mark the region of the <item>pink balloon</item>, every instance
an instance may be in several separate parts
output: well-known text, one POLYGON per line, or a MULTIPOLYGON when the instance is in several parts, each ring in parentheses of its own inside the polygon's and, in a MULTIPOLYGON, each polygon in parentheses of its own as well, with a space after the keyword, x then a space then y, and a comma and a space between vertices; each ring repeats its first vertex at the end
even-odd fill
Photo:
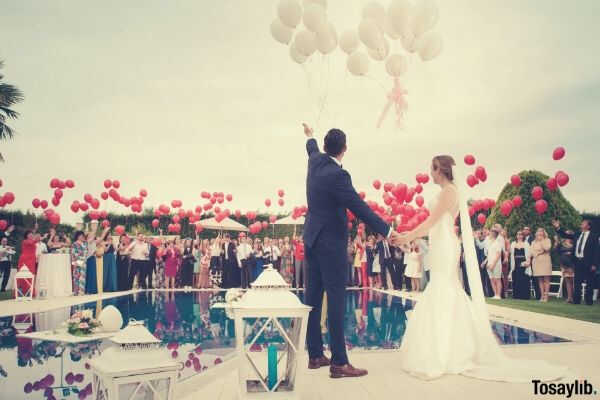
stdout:
POLYGON ((40 207, 40 203, 41 203, 39 199, 38 198, 34 198, 32 201, 32 203, 33 207, 37 209, 38 208, 40 207))
POLYGON ((560 146, 562 147, 557 147, 553 152, 553 160, 557 161, 562 159, 565 156, 566 152, 564 148, 564 147, 560 146))
POLYGON ((120 186, 120 181, 118 180, 113 180, 112 185, 115 189, 118 189, 120 186))
POLYGON ((464 161, 466 165, 474 165, 475 163, 475 157, 472 155, 469 154, 464 157, 464 161))
POLYGON ((229 202, 231 202, 233 200, 233 196, 231 194, 227 194, 226 196, 226 200, 229 202))
POLYGON ((106 179, 103 184, 106 189, 110 189, 112 185, 112 181, 108 179, 106 179))
POLYGON ((477 218, 478 222, 482 225, 484 225, 486 221, 486 216, 484 214, 480 213, 477 218))
POLYGON ((75 187, 75 184, 73 180, 69 179, 67 180, 66 180, 65 184, 67 188, 71 189, 75 187))
POLYGON ((555 176, 556 181, 559 186, 562 187, 566 186, 569 182, 569 177, 566 173, 562 171, 558 171, 555 176))
POLYGON ((516 174, 511 176, 511 183, 514 187, 518 187, 520 186, 522 182, 520 176, 516 174))
POLYGON ((266 199, 265 201, 265 205, 268 207, 272 206, 271 205, 271 201, 270 199, 266 199))
POLYGON ((158 228, 159 224, 160 223, 158 219, 153 219, 152 223, 152 227, 154 228, 158 228))
POLYGON ((546 187, 547 187, 549 191, 554 191, 558 189, 558 187, 557 180, 554 178, 549 178, 546 182, 546 187))
POLYGON ((521 196, 517 195, 513 198, 512 202, 514 207, 520 207, 522 204, 522 200, 521 196))
POLYGON ((542 214, 545 213, 548 207, 548 203, 544 200, 540 199, 541 200, 537 200, 535 204, 535 208, 538 214, 542 214))
POLYGON ((475 171, 475 175, 479 181, 485 182, 487 178, 487 176, 485 168, 482 166, 478 166, 475 171))
POLYGON ((543 189, 539 186, 535 186, 532 190, 531 194, 534 200, 540 200, 543 196, 543 189))
POLYGON ((417 206, 422 207, 424 204, 424 198, 420 195, 415 198, 415 203, 416 201, 417 206))
POLYGON ((146 197, 148 194, 147 190, 145 189, 141 189, 139 193, 141 197, 146 197))
POLYGON ((379 190, 381 187, 381 182, 378 180, 374 180, 373 183, 373 187, 377 190, 379 190))
POLYGON ((478 182, 477 178, 473 175, 468 175, 467 180, 466 180, 469 187, 474 187, 478 182))

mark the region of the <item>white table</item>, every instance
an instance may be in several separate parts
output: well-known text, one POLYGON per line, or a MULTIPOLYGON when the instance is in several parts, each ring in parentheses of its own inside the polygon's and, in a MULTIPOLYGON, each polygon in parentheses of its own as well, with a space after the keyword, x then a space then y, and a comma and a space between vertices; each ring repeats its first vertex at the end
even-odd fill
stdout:
POLYGON ((46 288, 46 298, 63 297, 72 295, 72 282, 71 261, 70 254, 56 253, 42 254, 39 259, 35 283, 36 293, 40 293, 41 288, 46 288))

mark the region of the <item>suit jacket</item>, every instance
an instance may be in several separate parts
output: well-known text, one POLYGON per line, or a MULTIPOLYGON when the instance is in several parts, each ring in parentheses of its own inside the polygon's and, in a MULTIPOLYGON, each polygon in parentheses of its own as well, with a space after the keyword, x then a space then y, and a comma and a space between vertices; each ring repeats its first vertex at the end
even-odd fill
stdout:
POLYGON ((345 249, 348 239, 348 231, 346 210, 348 209, 358 218, 362 220, 376 232, 387 236, 389 229, 388 225, 372 211, 360 197, 352 185, 351 177, 348 172, 344 170, 328 155, 320 152, 316 140, 312 138, 307 141, 306 146, 309 157, 307 179, 307 194, 308 210, 306 216, 303 235, 305 244, 309 247, 313 247, 318 238, 345 249))
POLYGON ((227 248, 227 257, 226 259, 225 252, 225 243, 222 244, 222 254, 223 266, 227 262, 231 264, 233 263, 234 265, 238 266, 237 254, 237 250, 235 244, 231 242, 230 242, 227 248))
MULTIPOLYGON (((381 241, 377 243, 376 247, 379 258, 380 265, 384 265, 385 256, 385 252, 384 245, 383 241, 381 241)), ((389 252, 390 256, 389 260, 393 260, 393 257, 392 248, 388 245, 389 252)))
MULTIPOLYGON (((600 257, 600 251, 598 241, 598 236, 590 231, 583 250, 584 255, 583 260, 585 265, 597 265, 598 261, 600 257)), ((574 241, 573 254, 576 259, 577 250, 577 246, 579 239, 584 232, 578 232, 572 235, 565 232, 564 229, 561 228, 556 231, 561 237, 566 238, 572 239, 574 241)))

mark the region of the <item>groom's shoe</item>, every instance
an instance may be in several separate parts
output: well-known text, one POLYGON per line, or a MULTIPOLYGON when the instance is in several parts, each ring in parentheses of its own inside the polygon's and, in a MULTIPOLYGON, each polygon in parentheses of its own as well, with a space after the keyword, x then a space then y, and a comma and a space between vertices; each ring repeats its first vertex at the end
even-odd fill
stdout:
POLYGON ((331 362, 330 363, 330 359, 325 356, 320 356, 322 357, 311 359, 309 359, 308 369, 318 369, 325 366, 330 366, 331 362))
POLYGON ((342 366, 330 365, 330 377, 333 378, 356 377, 364 376, 368 374, 368 371, 364 369, 360 369, 353 367, 350 363, 342 366))

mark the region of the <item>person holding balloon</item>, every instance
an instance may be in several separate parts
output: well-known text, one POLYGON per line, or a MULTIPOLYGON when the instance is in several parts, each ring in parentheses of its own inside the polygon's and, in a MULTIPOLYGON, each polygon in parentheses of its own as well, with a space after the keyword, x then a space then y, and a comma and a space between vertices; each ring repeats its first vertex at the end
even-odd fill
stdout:
POLYGON ((533 276, 537 278, 541 293, 540 302, 547 302, 550 286, 550 278, 552 274, 552 263, 550 254, 552 246, 551 242, 544 228, 538 228, 535 235, 535 238, 531 245, 532 265, 533 276))
MULTIPOLYGON (((36 224, 33 231, 29 230, 25 231, 24 235, 24 239, 21 244, 21 253, 18 262, 18 270, 20 270, 24 267, 27 267, 31 273, 35 276, 37 271, 37 256, 36 258, 37 243, 35 237, 37 231, 38 225, 36 224)), ((27 283, 22 279, 19 283, 19 290, 23 292, 27 292, 27 283)))

